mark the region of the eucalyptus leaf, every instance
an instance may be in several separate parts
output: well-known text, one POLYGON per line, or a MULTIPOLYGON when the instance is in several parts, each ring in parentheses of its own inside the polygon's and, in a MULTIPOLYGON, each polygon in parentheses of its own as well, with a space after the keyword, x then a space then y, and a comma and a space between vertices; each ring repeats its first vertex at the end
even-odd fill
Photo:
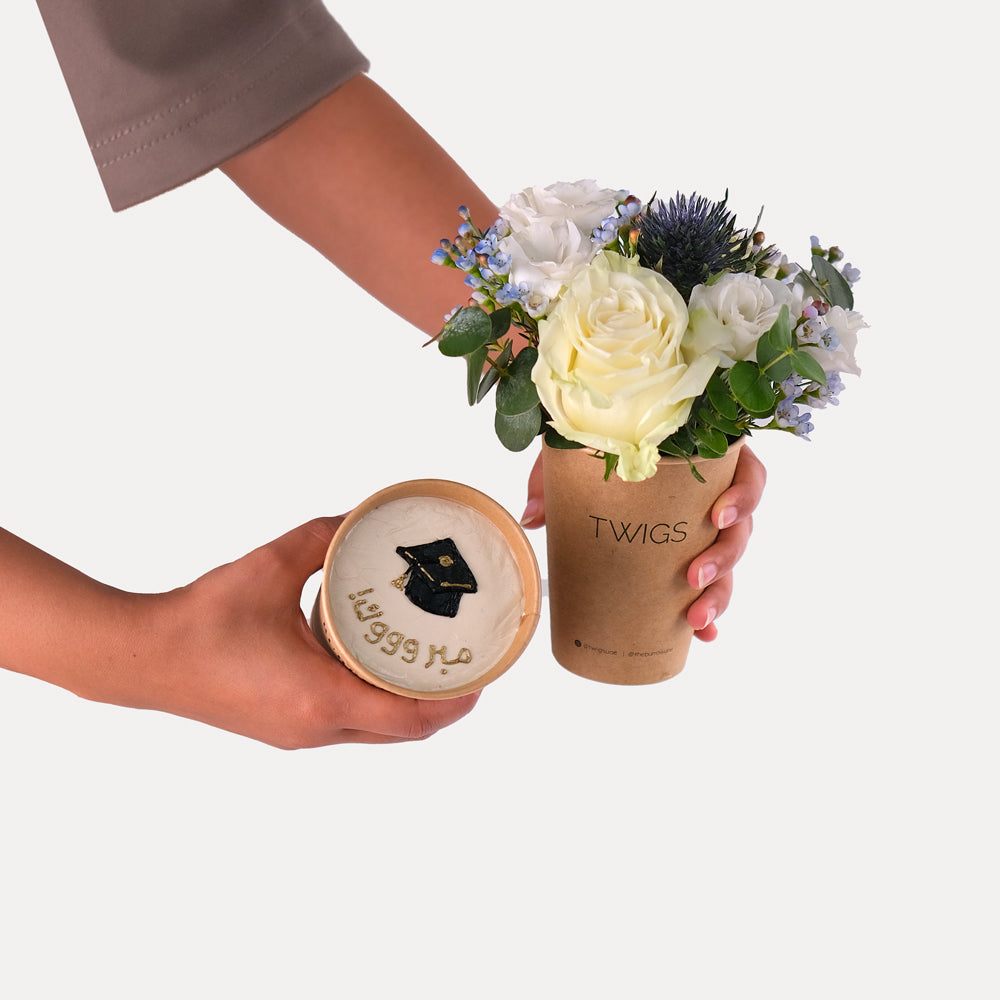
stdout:
POLYGON ((779 358, 767 367, 766 376, 771 382, 778 383, 783 381, 792 374, 793 368, 792 355, 790 353, 779 358))
POLYGON ((531 378, 531 373, 538 356, 537 350, 526 346, 513 360, 506 374, 501 373, 500 383, 497 387, 496 404, 498 412, 506 416, 513 416, 528 411, 539 404, 537 390, 531 378))
POLYGON ((739 409, 728 385, 723 378, 717 371, 707 385, 707 395, 716 412, 731 420, 735 420, 738 415, 739 409))
POLYGON ((686 459, 692 474, 699 483, 706 483, 705 479, 698 471, 691 458, 695 450, 693 441, 690 442, 690 449, 685 451, 686 443, 682 444, 676 440, 679 432, 676 432, 659 444, 659 451, 663 454, 686 459))
POLYGON ((796 373, 824 386, 827 380, 825 371, 816 359, 804 350, 796 350, 791 359, 792 365, 796 373))
POLYGON ((576 442, 569 441, 561 435, 550 426, 544 430, 544 441, 547 446, 554 449, 565 450, 573 450, 585 448, 585 446, 576 442))
POLYGON ((722 457, 728 449, 728 440, 725 434, 711 427, 697 426, 694 430, 694 435, 698 444, 699 453, 705 457, 722 457))
POLYGON ((697 447, 687 425, 679 428, 669 436, 659 443, 658 450, 662 453, 679 457, 686 457, 692 455, 697 447))
POLYGON ((715 412, 707 406, 699 407, 698 414, 698 418, 702 423, 718 429, 728 435, 739 436, 743 433, 735 422, 715 412))
POLYGON ((532 409, 513 416, 504 415, 498 411, 495 416, 494 424, 496 433, 503 446, 509 450, 516 452, 524 450, 538 434, 541 428, 541 407, 537 405, 532 409))
POLYGON ((492 324, 489 315, 478 306, 464 307, 444 327, 437 342, 441 353, 449 357, 461 357, 469 354, 489 343, 492 338, 492 324))
POLYGON ((502 350, 497 358, 494 362, 495 367, 502 373, 510 363, 513 356, 513 342, 509 339, 504 341, 502 350))
POLYGON ((775 404, 774 393, 767 375, 761 372, 754 363, 744 361, 735 362, 730 372, 730 385, 738 402, 752 415, 767 415, 771 413, 775 404))
POLYGON ((506 340, 499 355, 489 366, 483 374, 477 395, 477 402, 481 402, 499 379, 502 372, 510 362, 514 346, 510 340, 506 340))
POLYGON ((480 382, 483 375, 483 368, 486 363, 488 352, 487 345, 483 346, 465 356, 467 367, 467 396, 469 405, 473 406, 479 399, 480 382))
POLYGON ((510 327, 511 323, 511 311, 510 307, 504 307, 493 312, 490 316, 492 331, 492 340, 497 341, 506 334, 510 327))
POLYGON ((486 396, 490 390, 499 380, 500 374, 496 368, 490 367, 482 374, 476 397, 476 403, 481 402, 486 396))
POLYGON ((779 351, 791 349, 794 345, 789 313, 787 305, 782 305, 777 318, 765 335, 770 344, 779 351))
POLYGON ((853 309, 854 303, 853 293, 849 284, 840 272, 828 261, 824 257, 815 256, 812 262, 817 282, 823 290, 824 295, 831 304, 849 310, 853 309))

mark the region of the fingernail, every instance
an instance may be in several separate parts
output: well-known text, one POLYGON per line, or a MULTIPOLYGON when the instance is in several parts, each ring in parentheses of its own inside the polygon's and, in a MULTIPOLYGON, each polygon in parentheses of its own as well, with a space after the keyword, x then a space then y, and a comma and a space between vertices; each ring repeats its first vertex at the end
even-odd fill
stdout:
POLYGON ((708 609, 705 622, 703 628, 707 628, 713 622, 716 617, 717 612, 714 607, 708 609))
POLYGON ((706 563, 699 569, 698 578, 698 585, 701 590, 712 582, 716 577, 718 570, 716 565, 711 563, 706 563))
POLYGON ((525 510, 519 524, 523 527, 529 526, 538 518, 542 511, 542 505, 540 501, 536 499, 532 499, 527 502, 525 510))
POLYGON ((718 520, 718 526, 720 530, 728 527, 737 521, 738 511, 735 507, 728 507, 721 510, 718 520))

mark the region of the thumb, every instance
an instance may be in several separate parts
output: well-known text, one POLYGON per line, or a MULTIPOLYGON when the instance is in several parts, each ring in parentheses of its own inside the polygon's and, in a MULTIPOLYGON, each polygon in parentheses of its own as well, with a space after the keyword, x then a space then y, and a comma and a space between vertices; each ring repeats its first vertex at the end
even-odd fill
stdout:
POLYGON ((322 568, 328 548, 339 526, 344 520, 343 516, 315 518, 287 532, 271 542, 251 552, 247 558, 251 563, 260 563, 260 572, 272 578, 276 575, 293 591, 300 589, 308 577, 322 568))
POLYGON ((543 494, 543 453, 540 451, 529 475, 527 503, 520 522, 521 526, 527 528, 537 528, 543 526, 545 522, 545 518, 543 494))

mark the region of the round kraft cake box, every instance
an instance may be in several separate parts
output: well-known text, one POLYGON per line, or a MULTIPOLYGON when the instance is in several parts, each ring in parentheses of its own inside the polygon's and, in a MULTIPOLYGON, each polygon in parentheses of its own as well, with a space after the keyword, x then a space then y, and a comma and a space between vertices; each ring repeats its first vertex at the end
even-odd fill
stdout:
POLYGON ((521 526, 498 502, 469 486, 445 480, 424 479, 399 483, 375 493, 353 510, 340 525, 327 552, 310 626, 322 645, 362 679, 384 690, 419 699, 453 698, 480 689, 502 675, 526 649, 540 618, 541 582, 535 554, 521 526))

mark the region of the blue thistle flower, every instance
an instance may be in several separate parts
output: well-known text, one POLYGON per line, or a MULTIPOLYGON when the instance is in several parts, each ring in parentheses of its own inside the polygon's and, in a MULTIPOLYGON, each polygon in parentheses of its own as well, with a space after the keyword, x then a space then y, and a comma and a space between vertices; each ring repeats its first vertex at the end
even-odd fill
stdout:
POLYGON ((687 302, 694 286, 705 282, 714 274, 729 270, 738 272, 753 271, 762 252, 755 252, 753 234, 744 229, 737 229, 735 215, 726 208, 728 192, 721 202, 712 202, 693 193, 689 199, 679 193, 668 202, 657 200, 639 220, 638 252, 640 263, 659 272, 672 283, 687 302))

